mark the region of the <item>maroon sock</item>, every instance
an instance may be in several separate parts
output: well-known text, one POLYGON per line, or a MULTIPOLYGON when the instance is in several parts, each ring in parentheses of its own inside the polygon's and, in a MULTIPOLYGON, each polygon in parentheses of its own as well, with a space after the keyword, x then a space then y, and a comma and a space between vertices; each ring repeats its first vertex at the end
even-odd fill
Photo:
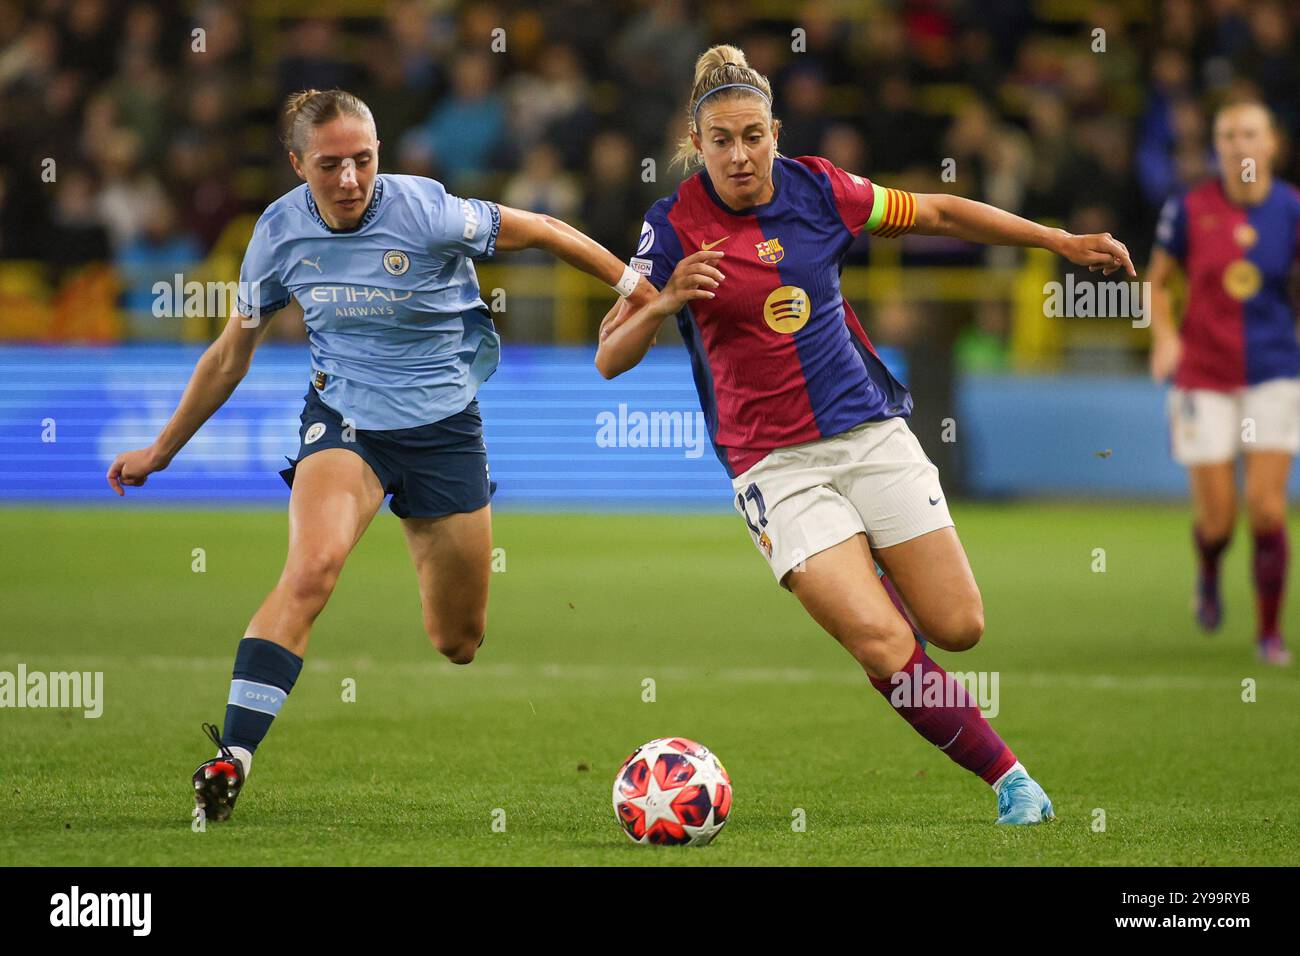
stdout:
POLYGON ((965 688, 928 657, 918 643, 905 666, 890 679, 870 678, 872 684, 919 734, 940 749, 952 760, 992 785, 1016 763, 1016 757, 988 723, 970 698, 965 688), (943 687, 942 704, 924 703, 926 690, 935 686, 943 687))
POLYGON ((916 634, 916 629, 912 624, 902 600, 900 596, 895 589, 887 575, 881 574, 879 579, 885 591, 894 605, 910 628, 916 634))
POLYGON ((1202 595, 1207 597, 1217 596, 1219 567, 1221 558, 1230 541, 1230 537, 1215 541, 1208 541, 1198 529, 1194 529, 1194 539, 1199 555, 1199 584, 1202 595))
POLYGON ((1277 636, 1278 631, 1278 619, 1286 581, 1288 558, 1288 542, 1285 527, 1273 531, 1254 534, 1253 574, 1257 597, 1259 637, 1277 636))

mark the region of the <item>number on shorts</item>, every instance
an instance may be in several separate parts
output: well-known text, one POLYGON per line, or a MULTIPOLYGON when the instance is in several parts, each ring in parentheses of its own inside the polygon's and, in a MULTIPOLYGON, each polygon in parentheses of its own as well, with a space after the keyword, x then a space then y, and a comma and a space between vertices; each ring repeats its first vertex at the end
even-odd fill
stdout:
POLYGON ((763 528, 767 526, 766 508, 761 491, 755 483, 751 483, 743 492, 737 494, 736 505, 744 517, 749 528, 756 538, 761 535, 763 528), (757 526, 752 521, 745 501, 751 501, 755 503, 757 510, 757 526))

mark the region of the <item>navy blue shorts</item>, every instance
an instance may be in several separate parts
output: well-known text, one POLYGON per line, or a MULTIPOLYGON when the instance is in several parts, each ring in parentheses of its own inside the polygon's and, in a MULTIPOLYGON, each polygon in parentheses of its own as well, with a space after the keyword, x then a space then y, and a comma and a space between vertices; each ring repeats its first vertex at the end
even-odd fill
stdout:
POLYGON ((463 411, 435 423, 393 430, 355 430, 351 440, 344 441, 344 423, 339 413, 324 403, 315 388, 310 385, 300 419, 300 447, 297 459, 288 459, 290 466, 279 473, 291 488, 296 467, 306 456, 328 448, 341 448, 355 452, 370 465, 385 491, 391 495, 390 510, 400 518, 430 518, 478 510, 489 503, 497 485, 490 478, 477 401, 472 401, 463 411))

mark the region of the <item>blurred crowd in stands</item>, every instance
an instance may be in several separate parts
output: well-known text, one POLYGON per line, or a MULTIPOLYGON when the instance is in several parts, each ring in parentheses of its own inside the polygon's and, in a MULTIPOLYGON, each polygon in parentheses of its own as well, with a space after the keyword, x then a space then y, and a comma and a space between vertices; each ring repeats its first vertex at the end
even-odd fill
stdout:
MULTIPOLYGON (((782 153, 824 155, 846 169, 917 191, 949 190, 1078 231, 1113 231, 1144 259, 1156 211, 1166 196, 1213 172, 1209 112, 1220 97, 1252 91, 1270 103, 1288 140, 1300 126, 1300 3, 1265 0, 1126 0, 1086 3, 1063 0, 884 0, 690 3, 685 0, 504 0, 471 4, 426 0, 340 0, 336 15, 301 17, 311 4, 218 0, 173 3, 138 0, 0 0, 0 260, 39 260, 60 274, 89 262, 110 261, 124 278, 124 304, 148 289, 130 278, 177 272, 228 240, 239 250, 248 233, 228 236, 229 224, 253 214, 296 183, 275 133, 278 105, 294 89, 341 86, 362 95, 377 117, 383 170, 434 176, 456 193, 493 199, 571 220, 622 257, 631 253, 645 208, 681 180, 668 161, 684 127, 694 58, 712 42, 736 42, 773 82, 782 153), (944 159, 955 159, 953 182, 943 179, 944 159)), ((903 242, 904 262, 996 263, 998 253, 914 237, 903 242)), ((1300 180, 1296 151, 1284 147, 1282 178, 1300 180)), ((871 251, 864 237, 854 259, 869 263, 871 251)))

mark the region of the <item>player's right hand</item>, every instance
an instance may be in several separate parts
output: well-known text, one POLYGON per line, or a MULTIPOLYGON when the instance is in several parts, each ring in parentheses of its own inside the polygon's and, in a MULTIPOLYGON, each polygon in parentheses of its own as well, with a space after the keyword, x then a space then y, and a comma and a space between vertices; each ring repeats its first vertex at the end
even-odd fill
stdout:
POLYGON ((699 251, 680 261, 659 296, 657 301, 664 316, 676 314, 687 302, 700 299, 712 299, 725 276, 715 265, 725 255, 721 250, 699 251))
POLYGON ((1068 235, 1063 244, 1060 254, 1077 265, 1087 265, 1090 271, 1102 271, 1103 275, 1107 276, 1119 269, 1124 269, 1128 275, 1136 277, 1137 273, 1126 246, 1117 240, 1109 233, 1083 235, 1068 235))
POLYGON ((1170 378, 1176 370, 1181 358, 1181 339, 1177 334, 1157 336, 1153 340, 1149 357, 1150 371, 1152 378, 1157 382, 1162 382, 1170 378))
POLYGON ((151 473, 165 469, 169 462, 161 457, 152 446, 146 448, 123 452, 115 458, 106 475, 110 487, 120 496, 124 496, 123 486, 143 486, 151 473))

